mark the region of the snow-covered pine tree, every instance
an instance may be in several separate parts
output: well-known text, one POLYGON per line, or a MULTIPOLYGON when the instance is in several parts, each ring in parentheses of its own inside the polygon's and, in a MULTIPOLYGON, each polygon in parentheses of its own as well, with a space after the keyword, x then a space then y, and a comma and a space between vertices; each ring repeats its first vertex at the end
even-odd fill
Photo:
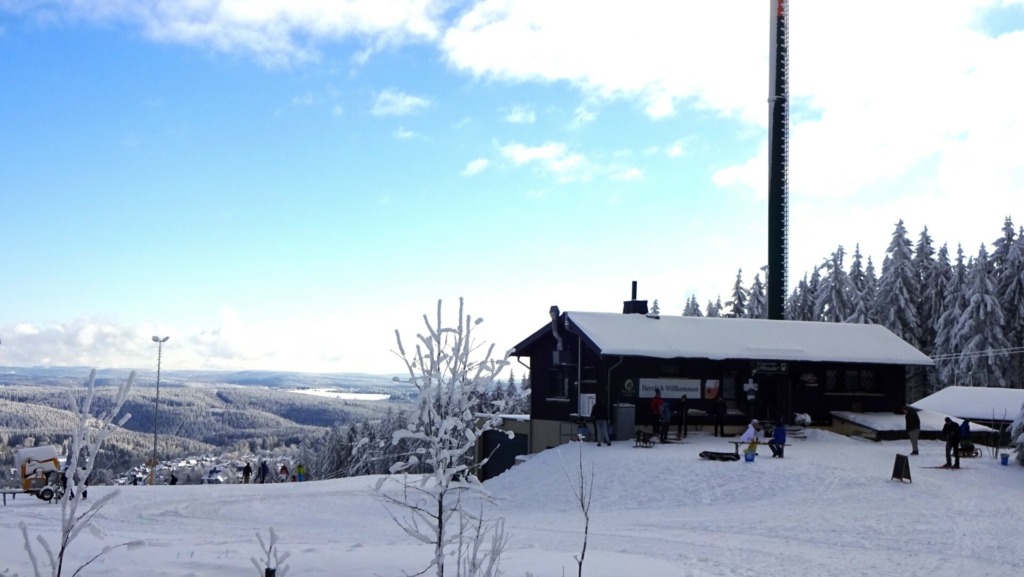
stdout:
POLYGON ((699 304, 696 299, 695 295, 691 295, 691 297, 686 301, 686 305, 683 312, 682 316, 691 317, 703 317, 699 304))
MULTIPOLYGON (((913 262, 913 252, 902 219, 897 224, 887 251, 874 308, 878 324, 881 324, 913 346, 920 347, 921 329, 918 314, 918 308, 921 298, 918 274, 913 262)), ((907 372, 906 396, 909 402, 923 397, 926 380, 924 371, 911 367, 907 372)))
POLYGON ((933 352, 938 324, 938 320, 944 310, 946 299, 946 292, 953 275, 947 244, 943 244, 938 251, 934 265, 927 270, 923 279, 922 288, 922 314, 921 321, 928 338, 923 339, 922 350, 929 355, 933 352))
MULTIPOLYGON (((941 316, 945 309, 948 289, 953 275, 953 269, 950 262, 947 244, 943 244, 938 251, 935 263, 929 270, 922 285, 922 312, 928 316, 922 319, 922 331, 926 336, 922 345, 922 350, 925 354, 932 355, 936 353, 938 334, 941 316)), ((938 371, 929 369, 926 373, 926 393, 931 394, 942 388, 942 384, 939 379, 938 371)))
POLYGON ((935 259, 935 250, 932 244, 932 240, 926 225, 921 233, 914 252, 913 261, 920 288, 920 296, 917 309, 920 330, 919 335, 919 348, 925 355, 930 355, 934 346, 934 330, 935 312, 933 308, 934 301, 929 297, 930 281, 934 279, 938 265, 935 259))
POLYGON ((763 319, 767 317, 767 303, 766 299, 765 288, 760 279, 760 275, 755 273, 755 278, 752 286, 749 292, 749 300, 747 304, 747 318, 763 319))
POLYGON ((746 314, 746 305, 748 298, 747 291, 743 285, 742 278, 742 271, 741 267, 738 271, 732 292, 732 299, 725 304, 729 311, 728 316, 732 318, 743 318, 746 314))
POLYGON ((785 303, 784 318, 787 320, 798 320, 799 302, 802 297, 800 289, 801 283, 798 283, 794 288, 785 303))
POLYGON ((870 309, 867 303, 866 296, 866 289, 867 281, 866 274, 863 268, 863 259, 858 243, 855 247, 854 257, 848 275, 851 287, 850 297, 852 309, 852 313, 843 322, 858 324, 871 324, 870 309))
POLYGON ((650 314, 655 315, 660 315, 660 307, 657 299, 656 298, 653 302, 650 312, 650 314))
POLYGON ((816 267, 812 271, 811 275, 802 292, 804 296, 802 303, 802 309, 800 312, 801 320, 812 321, 819 321, 820 319, 816 312, 816 305, 819 292, 821 288, 821 281, 820 268, 816 267))
POLYGON ((1021 233, 1010 247, 1003 264, 1002 273, 999 275, 996 288, 997 298, 1003 307, 1004 317, 1004 333, 1013 349, 1011 353, 1010 374, 1009 376, 1011 383, 1024 384, 1024 226, 1021 233))
POLYGON ((482 399, 508 361, 508 353, 500 360, 493 358, 494 344, 490 345, 480 359, 475 359, 481 346, 474 341, 472 330, 483 320, 464 315, 464 303, 460 298, 458 323, 452 327, 444 327, 440 300, 435 323, 424 314, 425 333, 418 334, 415 351, 407 351, 399 334, 396 330, 397 353, 408 369, 408 383, 418 389, 419 397, 407 428, 394 432, 393 445, 404 445, 412 441, 415 448, 391 466, 390 474, 377 483, 378 494, 390 506, 405 512, 401 519, 389 508, 393 519, 403 530, 418 541, 433 544, 434 556, 426 570, 433 568, 438 577, 444 577, 446 563, 451 563, 458 577, 493 576, 497 565, 484 561, 477 563, 477 552, 493 561, 502 554, 501 547, 494 545, 488 550, 483 543, 504 544, 503 531, 501 520, 488 521, 470 508, 490 498, 476 474, 487 459, 475 460, 476 441, 486 432, 499 427, 504 409, 500 404, 486 406, 482 399), (413 476, 408 473, 421 464, 428 470, 425 474, 413 476), (389 481, 397 484, 401 490, 392 493, 384 488, 389 481), (466 565, 463 552, 473 551, 473 563, 466 565))
POLYGON ((798 282, 787 306, 791 310, 787 314, 788 319, 801 321, 809 321, 813 320, 814 301, 814 294, 811 288, 809 279, 805 272, 803 279, 798 282))
POLYGON ((935 360, 939 386, 943 387, 959 384, 957 369, 959 356, 965 343, 964 335, 957 332, 958 323, 967 307, 968 285, 967 267, 964 262, 964 254, 962 246, 958 245, 956 261, 952 268, 951 277, 946 286, 944 303, 936 325, 936 341, 932 355, 935 360))
POLYGON ((854 309, 851 297, 853 286, 844 268, 845 249, 840 245, 830 258, 821 265, 819 269, 825 269, 826 273, 820 282, 814 309, 814 314, 817 319, 828 322, 843 322, 853 314, 854 309))
POLYGON ((878 284, 878 280, 872 258, 868 255, 864 279, 865 282, 862 294, 865 308, 869 311, 871 322, 877 324, 878 319, 874 314, 874 306, 877 299, 878 284))
POLYGON ((1015 241, 1016 231, 1010 216, 1006 216, 1004 222, 1002 229, 1002 235, 992 243, 993 250, 989 260, 994 272, 996 282, 998 283, 1011 247, 1012 247, 1015 241))
POLYGON ((971 273, 967 306, 957 325, 956 331, 964 337, 964 345, 958 363, 958 369, 961 374, 970 375, 972 384, 1004 387, 1008 385, 1009 356, 1007 351, 1009 344, 1003 332, 1003 318, 1002 307, 996 299, 994 283, 986 249, 983 243, 971 273))
POLYGON ((705 316, 709 318, 720 317, 720 313, 723 307, 721 301, 720 296, 716 302, 712 303, 709 299, 706 309, 705 316))
POLYGON ((1014 450, 1017 462, 1021 465, 1024 465, 1024 405, 1022 405, 1020 412, 1012 423, 1010 430, 1010 448, 1014 450))
POLYGON ((913 262, 913 254, 902 218, 897 224, 887 251, 887 257, 879 283, 878 293, 874 305, 878 322, 913 346, 918 347, 920 343, 920 326, 917 314, 917 304, 920 300, 920 284, 913 262))

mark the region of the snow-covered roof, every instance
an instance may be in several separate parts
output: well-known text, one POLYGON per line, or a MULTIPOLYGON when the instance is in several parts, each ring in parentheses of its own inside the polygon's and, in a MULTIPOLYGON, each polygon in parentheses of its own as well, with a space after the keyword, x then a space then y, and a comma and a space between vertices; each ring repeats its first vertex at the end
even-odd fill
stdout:
MULTIPOLYGON (((875 431, 905 431, 906 423, 904 414, 886 413, 858 413, 846 411, 832 411, 831 414, 835 417, 875 431)), ((943 430, 946 416, 950 416, 958 424, 962 423, 962 419, 942 413, 925 410, 919 410, 918 414, 921 424, 921 431, 936 432, 943 430)), ((972 433, 995 433, 995 429, 972 422, 971 429, 972 433)))
POLYGON ((880 325, 747 319, 668 316, 653 318, 647 315, 585 312, 567 312, 568 321, 598 348, 602 354, 662 358, 750 359, 759 360, 837 362, 919 365, 933 365, 931 359, 880 325))
POLYGON ((1010 389, 1006 388, 949 386, 910 405, 918 409, 927 410, 973 420, 1001 420, 1011 421, 1019 414, 1024 406, 1024 389, 1010 389))

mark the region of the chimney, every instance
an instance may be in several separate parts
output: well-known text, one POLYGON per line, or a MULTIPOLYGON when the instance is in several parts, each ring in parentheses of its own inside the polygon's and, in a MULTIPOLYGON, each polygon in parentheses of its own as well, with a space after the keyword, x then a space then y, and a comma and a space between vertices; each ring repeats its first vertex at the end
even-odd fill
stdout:
POLYGON ((637 281, 632 281, 632 299, 628 301, 624 301, 623 314, 641 314, 646 315, 648 312, 648 305, 646 300, 641 301, 637 300, 637 281))
POLYGON ((558 324, 560 317, 560 309, 556 306, 551 306, 549 310, 549 314, 551 318, 551 330, 557 343, 556 349, 552 353, 552 361, 554 366, 566 365, 568 360, 566 350, 564 352, 563 339, 558 330, 558 324))

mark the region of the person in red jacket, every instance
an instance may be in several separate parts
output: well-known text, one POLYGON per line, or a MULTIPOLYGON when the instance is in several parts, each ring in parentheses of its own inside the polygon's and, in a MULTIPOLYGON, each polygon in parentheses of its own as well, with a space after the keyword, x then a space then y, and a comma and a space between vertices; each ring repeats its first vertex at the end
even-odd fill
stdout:
POLYGON ((653 421, 653 432, 656 434, 660 434, 661 426, 661 412, 664 401, 661 395, 660 389, 655 389, 655 396, 650 400, 650 405, 653 421))

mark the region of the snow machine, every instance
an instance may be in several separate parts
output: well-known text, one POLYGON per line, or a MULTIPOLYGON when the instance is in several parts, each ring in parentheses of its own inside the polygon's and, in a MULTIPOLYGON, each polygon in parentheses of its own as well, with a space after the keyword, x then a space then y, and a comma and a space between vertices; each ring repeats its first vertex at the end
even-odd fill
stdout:
POLYGON ((54 445, 19 449, 15 455, 15 466, 20 472, 22 489, 27 493, 32 494, 45 501, 51 501, 55 498, 59 498, 63 493, 63 489, 60 479, 61 475, 57 449, 54 445))

